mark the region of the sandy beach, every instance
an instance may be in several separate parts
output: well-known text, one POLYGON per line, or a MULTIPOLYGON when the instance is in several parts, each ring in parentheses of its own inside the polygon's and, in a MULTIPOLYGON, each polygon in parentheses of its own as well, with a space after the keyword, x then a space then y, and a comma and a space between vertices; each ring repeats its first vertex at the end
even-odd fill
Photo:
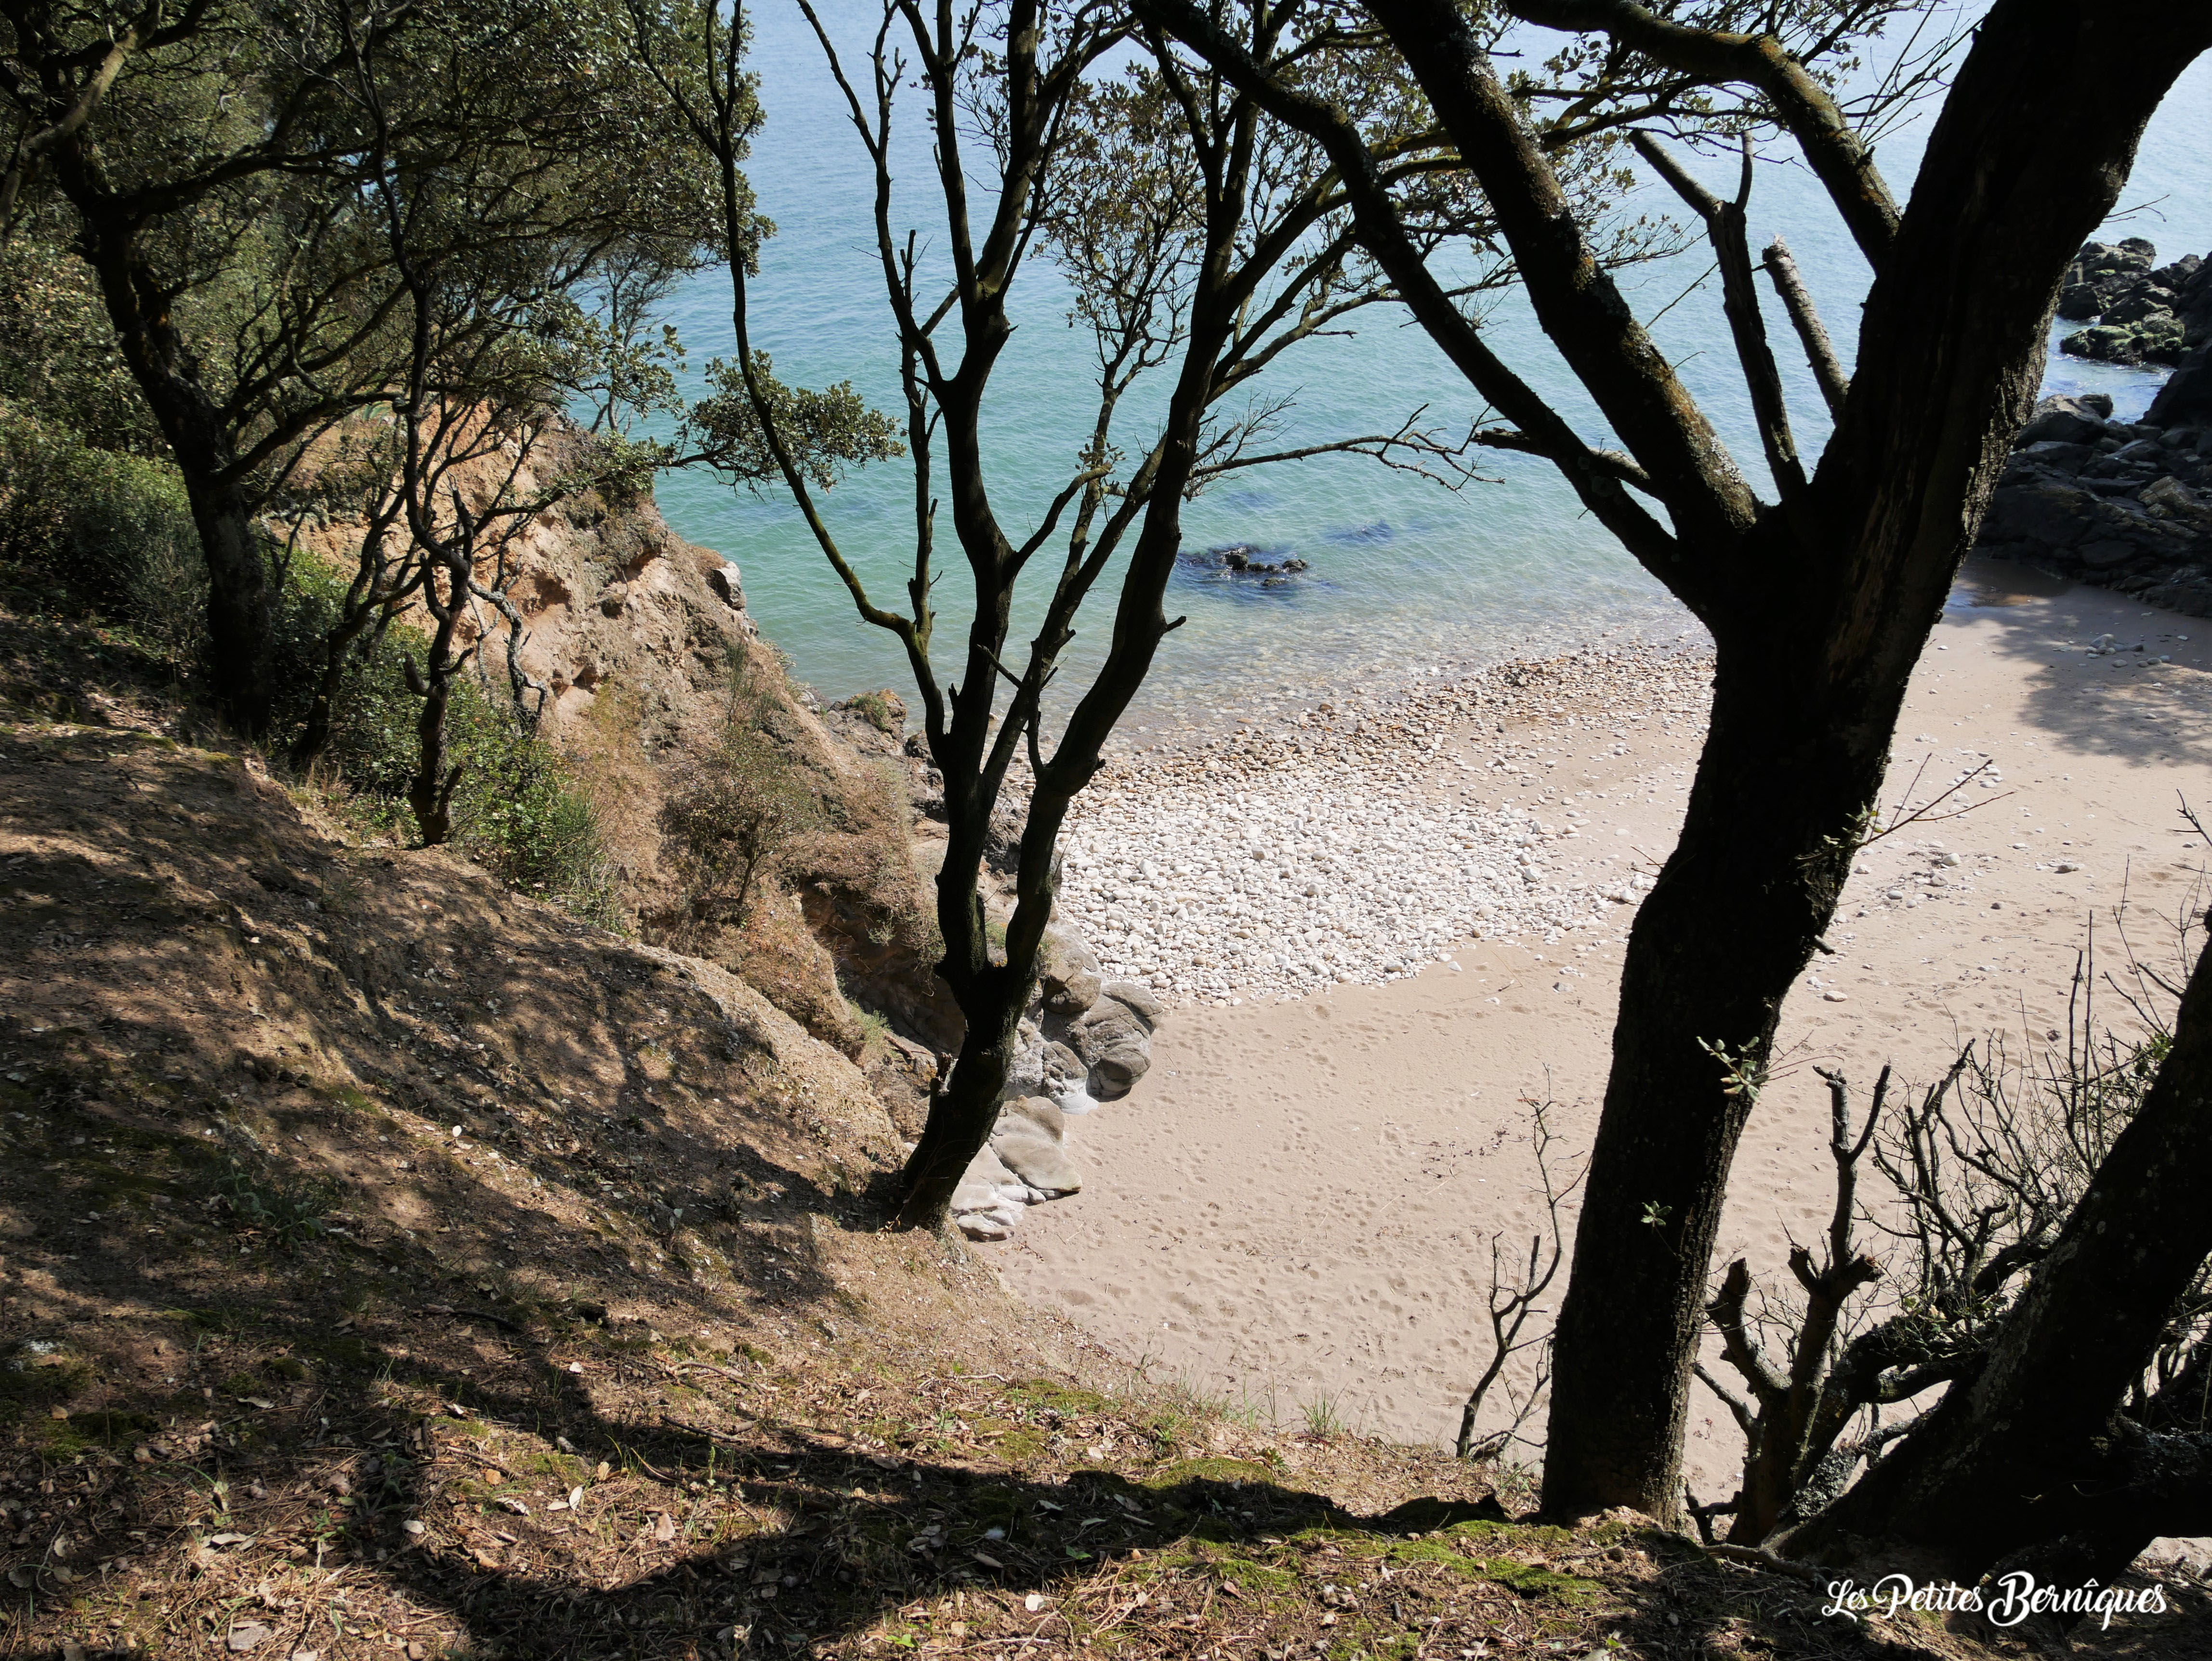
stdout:
MULTIPOLYGON (((1293 734, 1262 734, 1129 771, 1116 807, 1079 827, 1071 908, 1103 916, 1118 871, 1186 865, 1157 934, 1125 932, 1120 958, 1169 990, 1151 1071, 1131 1095, 1071 1123, 1069 1141, 1088 1178, 1082 1194, 1034 1210, 1012 1240, 980 1249, 1020 1297, 1063 1311, 1116 1351, 1291 1425, 1320 1404, 1344 1424, 1413 1442, 1447 1442, 1484 1357, 1492 1234, 1524 1244, 1538 1220, 1526 1100, 1550 1099, 1567 1156, 1586 1150, 1604 1080, 1621 949, 1638 889, 1670 847, 1702 732, 1700 661, 1686 647, 1665 677, 1633 654, 1595 653, 1357 716, 1293 734), (1408 829, 1382 862, 1395 876, 1382 897, 1324 880, 1221 889, 1220 870, 1176 857, 1194 824, 1231 806, 1265 818, 1323 790, 1389 805, 1392 824, 1431 827, 1430 882, 1406 879, 1408 829), (1363 916, 1399 930, 1384 949, 1332 963, 1314 944, 1355 937, 1363 916), (1487 920, 1453 913, 1468 870, 1498 873, 1487 920), (1241 972, 1194 963, 1241 916, 1241 972)), ((1906 827, 1863 853, 1832 936, 1839 954, 1816 960, 1785 1010, 1778 1067, 1737 1159, 1721 1250, 1771 1277, 1829 1204, 1825 1095, 1813 1065, 1928 1078, 1969 1037, 1992 1029, 2038 1035, 2063 1025, 2069 983, 2094 916, 2106 962, 2118 961, 2117 910, 2139 950, 2172 960, 2172 918, 2200 878, 2206 855, 2178 802, 2212 802, 2212 625, 1999 563, 1976 563, 1965 575, 1915 678, 1882 803, 1921 802, 1974 773, 1941 810, 1965 815, 1906 827)), ((1701 1489, 1719 1489, 1739 1457, 1734 1426, 1701 1391, 1689 1459, 1701 1489)))

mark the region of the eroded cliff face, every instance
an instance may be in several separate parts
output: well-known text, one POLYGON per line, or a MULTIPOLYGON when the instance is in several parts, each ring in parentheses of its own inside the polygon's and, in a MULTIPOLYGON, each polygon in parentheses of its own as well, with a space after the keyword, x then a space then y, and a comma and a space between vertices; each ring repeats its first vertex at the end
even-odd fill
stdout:
MULTIPOLYGON (((596 804, 622 896, 641 936, 723 964, 818 1037, 882 1074, 894 1100, 911 1098, 958 1037, 958 1015, 936 975, 933 899, 915 859, 911 792, 927 788, 926 770, 903 745, 903 705, 881 693, 823 715, 749 617, 738 567, 673 533, 648 496, 623 502, 586 492, 538 516, 507 549, 508 594, 523 622, 520 665, 543 691, 538 732, 571 758, 578 781, 596 804), (818 805, 817 825, 784 844, 746 916, 696 916, 663 826, 671 790, 713 754, 734 718, 765 733, 818 805)), ((574 463, 584 435, 565 429, 542 444, 514 487, 526 492, 574 463)), ((506 661, 507 624, 493 608, 480 605, 465 631, 495 683, 506 661)), ((350 560, 347 526, 331 526, 317 538, 326 558, 350 560)), ((488 497, 509 464, 468 480, 488 497)))

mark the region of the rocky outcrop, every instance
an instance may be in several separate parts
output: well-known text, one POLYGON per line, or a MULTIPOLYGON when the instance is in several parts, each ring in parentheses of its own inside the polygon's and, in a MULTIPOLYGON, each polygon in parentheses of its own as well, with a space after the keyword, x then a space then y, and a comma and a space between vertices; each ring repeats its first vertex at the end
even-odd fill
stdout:
MULTIPOLYGON (((538 515, 507 551, 510 597, 522 620, 521 668, 544 692, 538 731, 568 757, 577 784, 593 802, 616 888, 641 937, 721 963, 805 1027, 877 1074, 882 1059, 925 1089, 932 1066, 876 1043, 853 1001, 883 1014, 928 1053, 957 1043, 957 1013, 933 971, 928 897, 915 862, 908 794, 916 771, 901 745, 904 708, 895 697, 876 693, 824 710, 757 633, 734 563, 675 534, 648 495, 623 500, 583 491, 538 515), (749 687, 760 727, 820 803, 819 828, 781 850, 772 903, 756 903, 743 924, 693 918, 664 847, 660 812, 687 765, 711 753, 727 729, 736 682, 749 687)), ((587 436, 562 426, 548 434, 510 487, 525 493, 574 466, 587 436)), ((487 607, 462 624, 462 644, 483 636, 481 660, 495 677, 505 660, 506 622, 487 607)), ((308 545, 342 569, 349 567, 361 528, 338 520, 316 530, 308 545)), ((506 480, 503 454, 459 481, 485 499, 506 480)))
POLYGON ((2100 394, 2045 399, 2017 440, 1985 516, 1977 551, 2098 584, 2191 615, 2212 615, 2212 426, 2115 423, 2111 399, 2100 394))
POLYGON ((2124 364, 2179 364, 2186 353, 2212 340, 2212 267, 2193 254, 2166 266, 2155 267, 2156 250, 2152 243, 2136 237, 2115 245, 2090 242, 2075 257, 2062 286, 2057 314, 2060 319, 2092 324, 2062 338, 2059 350, 2073 356, 2124 364))
POLYGON ((1046 932, 1034 1001, 1018 1029, 1018 1049, 991 1142, 970 1165, 952 1202, 953 1221, 973 1239, 1002 1239, 1012 1232, 1025 1207, 1076 1192, 1082 1181, 1066 1149, 1066 1121, 1126 1095, 1150 1066, 1152 1037, 1164 1008, 1148 989, 1134 982, 1102 980, 1097 958, 1079 938, 1057 922, 1046 932))

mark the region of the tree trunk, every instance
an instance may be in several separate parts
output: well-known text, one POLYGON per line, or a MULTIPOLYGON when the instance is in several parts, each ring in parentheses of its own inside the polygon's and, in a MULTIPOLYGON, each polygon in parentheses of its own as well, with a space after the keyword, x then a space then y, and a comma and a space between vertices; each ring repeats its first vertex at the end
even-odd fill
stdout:
POLYGON ((263 538, 244 494, 218 474, 183 465, 184 450, 173 441, 173 452, 178 456, 208 576, 209 670, 211 696, 217 708, 238 731, 252 739, 267 736, 273 714, 273 691, 267 674, 274 632, 275 600, 263 538))
POLYGON ((170 314, 167 299, 137 246, 137 227, 118 218, 103 218, 104 202, 86 180, 83 168, 63 167, 62 182, 90 228, 85 243, 120 350, 179 468, 208 577, 209 676, 213 703, 234 727, 252 739, 266 735, 273 710, 267 672, 274 630, 274 600, 267 561, 251 500, 238 474, 232 433, 198 374, 198 367, 170 314))
POLYGON ((448 768, 446 721, 453 684, 475 648, 454 655, 453 643, 466 596, 466 582, 473 564, 468 550, 445 550, 436 559, 447 573, 448 593, 440 600, 435 565, 426 575, 421 593, 437 624, 426 654, 427 674, 417 672, 410 657, 405 665, 409 689, 424 701, 417 723, 418 752, 416 770, 409 785, 408 797, 425 847, 443 845, 452 835, 450 802, 463 770, 459 764, 448 768))
POLYGON ((2114 1421, 2181 1296, 2212 1251, 2212 947, 2201 955, 2180 1006, 2172 1048, 2133 1122, 2120 1134, 1974 1378, 1955 1384, 1923 1424, 1834 1505, 1785 1537, 1784 1550, 1817 1552, 1849 1535, 1906 1539, 1940 1550, 1950 1572, 1969 1581, 2013 1554, 2052 1542, 2069 1576, 2107 1581, 2154 1537, 2212 1530, 2212 1484, 2203 1433, 2150 1440, 2114 1421))
POLYGON ((462 770, 459 765, 447 766, 445 720, 450 699, 451 672, 441 675, 434 671, 422 691, 423 707, 417 721, 418 757, 416 771, 409 782, 408 798, 425 848, 443 845, 450 837, 452 828, 450 804, 462 770))
POLYGON ((1779 627, 1753 648, 1721 642, 1711 726, 1680 842, 1635 922, 1625 967, 1604 1118, 1589 1167, 1567 1294, 1559 1314, 1544 1499, 1547 1510, 1572 1515, 1623 1501, 1668 1516, 1680 1501, 1679 1460, 1697 1337, 1703 1323, 1706 1275, 1734 1152, 1757 1097, 1784 1000, 1827 927, 1886 762, 1887 733, 1904 688, 1901 675, 1881 692, 1871 721, 1832 721, 1801 666, 1775 648, 1796 632, 1779 627))
POLYGON ((359 605, 350 594, 347 601, 348 613, 324 640, 324 660, 301 729, 288 751, 288 762, 295 772, 304 774, 324 755, 334 736, 335 707, 343 688, 347 660, 360 636, 374 624, 371 649, 381 640, 385 625, 373 608, 359 605))
POLYGON ((950 1203, 969 1165, 987 1142, 999 1117, 1001 1095, 1011 1070, 1015 1034, 1025 998, 1020 990, 961 999, 966 1029, 954 1067, 931 1104, 923 1134, 903 1170, 905 1194, 894 1221, 897 1226, 940 1231, 949 1221, 950 1203))
POLYGON ((2068 260, 2117 200, 2143 125, 2180 69, 2212 43, 2212 10, 2133 0, 2087 10, 2053 0, 1999 0, 1985 17, 1936 123, 1909 205, 1867 299, 1853 385, 1801 511, 1777 510, 1730 563, 1735 575, 1713 623, 1719 649, 1714 721, 1681 841, 1632 933, 1608 1087, 1559 1324, 1544 1493, 1546 1509, 1564 1516, 1625 1505, 1670 1518, 1680 1511, 1680 1441, 1713 1238, 1732 1153, 1749 1106, 1698 1039, 1764 1056, 1783 1000, 1826 923, 1873 793, 1906 683, 2037 386, 2057 285, 2068 260))

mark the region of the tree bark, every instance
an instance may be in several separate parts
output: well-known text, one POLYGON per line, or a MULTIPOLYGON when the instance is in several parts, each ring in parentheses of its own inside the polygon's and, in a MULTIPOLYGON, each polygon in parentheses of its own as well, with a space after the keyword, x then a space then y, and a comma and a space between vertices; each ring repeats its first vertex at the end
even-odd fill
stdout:
POLYGON ((1951 1573, 1970 1581, 2014 1553, 2052 1543, 2069 1575, 2108 1580, 2154 1537, 2212 1529, 2212 1453, 2202 1433, 2150 1439, 2115 1420, 2177 1303, 2212 1251, 2212 1208, 2204 1194, 2212 1173, 2212 947, 2201 955, 2179 1007, 2172 1048, 2135 1118, 2119 1135, 1976 1376, 1958 1384, 1869 1475, 1782 1542, 1791 1554, 1820 1551, 1851 1535, 1904 1538, 1941 1551, 1951 1573))
POLYGON ((1905 215, 1869 296, 1850 397, 1799 514, 1773 512, 1729 561, 1736 586, 1711 618, 1718 648, 1714 720, 1681 840, 1632 932, 1607 1091, 1558 1332, 1544 1502, 1560 1515, 1624 1504, 1669 1518, 1680 1509, 1680 1450, 1710 1255, 1733 1154, 1750 1105, 1697 1039, 1762 1061, 1784 999, 1825 929, 1873 798, 1907 680, 1978 524, 2010 438, 2033 404, 2057 283, 2069 259, 2114 204, 2145 122, 2180 69, 2212 43, 2212 15, 2141 0, 2083 11, 2053 0, 2001 0, 1986 16, 1937 121, 1905 215))
POLYGON ((210 691, 218 709, 236 729, 252 739, 265 735, 273 713, 267 670, 274 630, 274 598, 267 558, 223 417, 201 381, 198 368, 170 313, 168 298, 137 247, 137 227, 118 215, 103 220, 101 201, 78 163, 62 169, 74 204, 87 222, 86 248, 121 351, 167 442, 184 484, 209 581, 208 611, 210 691))
POLYGON ((941 1231, 949 1222, 951 1202, 969 1165, 989 1139, 1000 1111, 1000 1096, 1011 1069, 1014 1035, 1025 1000, 1024 994, 993 998, 983 1021, 969 1013, 960 1050, 949 1076, 933 1101, 922 1134, 902 1172, 905 1193, 894 1222, 899 1226, 941 1231))
POLYGON ((1724 635, 1719 644, 1711 721, 1680 842, 1639 914, 1626 955, 1605 1110, 1577 1228, 1568 1296, 1558 1322, 1546 1507, 1566 1514, 1625 1502, 1667 1516, 1679 1501, 1679 1452, 1687 1411, 1688 1372, 1705 1315, 1706 1276, 1733 1153, 1754 1104, 1784 998, 1827 925, 1856 846, 1856 830, 1881 777, 1902 678, 1864 721, 1841 721, 1803 659, 1784 649, 1800 633, 1784 626, 1762 646, 1724 635))

